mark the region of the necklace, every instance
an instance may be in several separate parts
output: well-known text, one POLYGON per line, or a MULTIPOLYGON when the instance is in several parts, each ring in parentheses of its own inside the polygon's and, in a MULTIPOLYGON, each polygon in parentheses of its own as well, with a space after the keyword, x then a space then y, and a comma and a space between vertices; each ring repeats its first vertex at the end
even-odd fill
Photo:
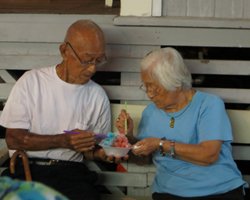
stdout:
POLYGON ((190 107, 192 100, 193 96, 193 92, 192 91, 192 96, 191 97, 188 101, 188 105, 186 105, 186 106, 180 113, 175 116, 174 115, 173 113, 172 115, 168 113, 166 114, 170 117, 169 126, 170 128, 174 128, 175 124, 175 119, 179 117, 184 114, 189 107, 190 107))

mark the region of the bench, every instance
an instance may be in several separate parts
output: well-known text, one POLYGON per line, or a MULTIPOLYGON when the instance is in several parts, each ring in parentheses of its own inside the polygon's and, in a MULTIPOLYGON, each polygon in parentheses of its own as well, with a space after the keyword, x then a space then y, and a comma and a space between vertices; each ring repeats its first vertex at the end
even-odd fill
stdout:
MULTIPOLYGON (((64 37, 65 31, 72 22, 78 19, 91 19, 98 23, 103 29, 106 37, 108 63, 99 69, 93 79, 104 87, 112 104, 112 118, 115 119, 126 101, 128 111, 135 121, 137 126, 142 111, 149 101, 145 93, 139 90, 140 81, 139 62, 144 55, 153 49, 169 46, 174 46, 183 53, 186 64, 190 67, 193 77, 193 86, 200 90, 210 92, 220 96, 224 100, 233 125, 234 133, 233 155, 244 175, 244 179, 250 183, 249 170, 250 132, 250 84, 250 63, 248 54, 250 45, 249 41, 250 27, 248 21, 243 22, 240 28, 235 21, 232 25, 220 19, 219 24, 214 20, 195 21, 196 19, 183 19, 162 17, 158 18, 149 17, 147 18, 119 17, 111 15, 73 15, 15 14, 0 14, 0 107, 2 108, 16 79, 26 70, 55 64, 60 61, 58 46, 64 37), (240 51, 241 57, 233 56, 240 51), (243 59, 242 55, 247 55, 243 59), (217 26, 223 24, 223 27, 217 26)), ((132 163, 127 162, 122 165, 127 169, 127 173, 102 171, 90 162, 90 167, 100 171, 100 184, 107 185, 112 193, 112 199, 130 197, 136 199, 150 199, 150 187, 155 172, 154 165, 138 166, 132 163)), ((8 158, 7 150, 5 144, 1 140, 0 164, 8 158)), ((111 199, 109 194, 106 199, 111 199)))

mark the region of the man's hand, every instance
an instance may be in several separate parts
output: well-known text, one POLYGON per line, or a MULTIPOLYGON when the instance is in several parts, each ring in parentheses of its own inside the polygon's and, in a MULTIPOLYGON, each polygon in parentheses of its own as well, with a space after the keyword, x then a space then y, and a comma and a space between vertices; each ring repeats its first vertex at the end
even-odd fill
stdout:
POLYGON ((77 129, 75 129, 65 133, 65 134, 67 138, 68 147, 73 150, 77 151, 78 152, 84 152, 92 150, 95 146, 95 142, 94 133, 89 131, 85 131, 77 129))

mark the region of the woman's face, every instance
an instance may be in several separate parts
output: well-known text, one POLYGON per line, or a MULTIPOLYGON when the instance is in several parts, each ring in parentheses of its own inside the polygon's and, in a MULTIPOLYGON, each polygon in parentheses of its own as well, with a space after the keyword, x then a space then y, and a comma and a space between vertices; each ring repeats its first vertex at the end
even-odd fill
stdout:
POLYGON ((152 79, 147 71, 143 71, 142 73, 141 71, 141 77, 143 84, 145 88, 145 91, 150 100, 155 103, 158 108, 165 110, 171 109, 176 103, 177 102, 177 98, 178 92, 176 91, 169 91, 167 90, 161 85, 156 81, 152 79))

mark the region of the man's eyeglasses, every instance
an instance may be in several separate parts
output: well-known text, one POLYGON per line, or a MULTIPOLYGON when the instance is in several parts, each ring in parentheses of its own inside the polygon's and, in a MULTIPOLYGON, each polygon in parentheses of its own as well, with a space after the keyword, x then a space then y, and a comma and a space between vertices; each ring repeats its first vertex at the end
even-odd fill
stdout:
MULTIPOLYGON (((71 49, 76 57, 83 67, 87 67, 93 65, 99 66, 103 64, 107 61, 107 57, 104 55, 100 57, 96 58, 91 61, 82 61, 81 59, 72 46, 69 42, 66 42, 66 46, 67 44, 71 49)), ((89 54, 87 55, 91 55, 93 54, 89 54)))

